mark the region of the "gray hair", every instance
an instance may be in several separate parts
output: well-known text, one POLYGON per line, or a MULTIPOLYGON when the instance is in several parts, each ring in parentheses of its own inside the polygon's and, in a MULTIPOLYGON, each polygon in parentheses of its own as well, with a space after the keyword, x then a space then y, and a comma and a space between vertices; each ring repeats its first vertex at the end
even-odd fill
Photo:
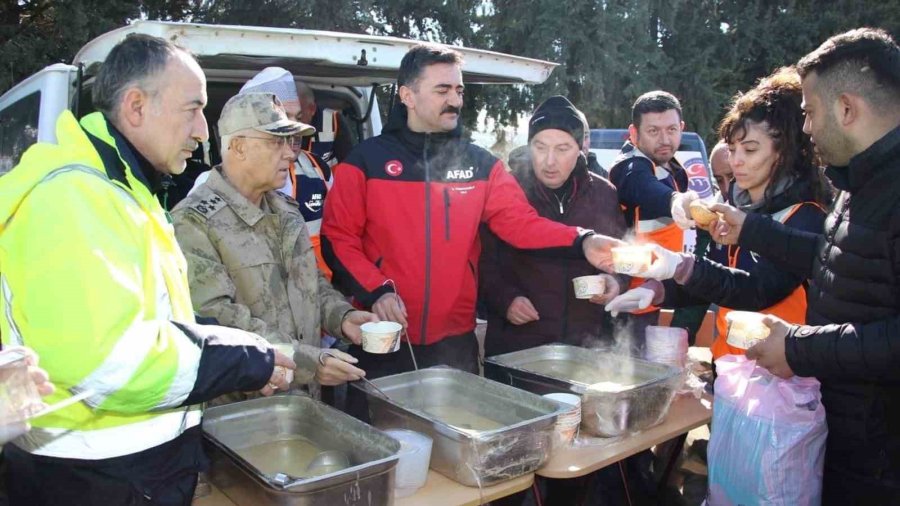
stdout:
POLYGON ((224 160, 227 152, 230 147, 231 141, 235 138, 243 137, 253 133, 255 131, 249 127, 244 129, 240 130, 221 136, 219 146, 219 150, 221 159, 224 160))
POLYGON ((170 58, 180 53, 191 56, 186 50, 164 39, 144 34, 130 34, 112 49, 100 69, 92 89, 92 98, 94 107, 109 119, 114 119, 118 112, 123 95, 129 88, 136 87, 152 96, 158 92, 159 78, 170 58))
POLYGON ((224 160, 226 153, 229 149, 231 141, 235 135, 239 135, 241 132, 236 132, 234 133, 228 134, 221 136, 219 149, 220 153, 220 158, 224 160))

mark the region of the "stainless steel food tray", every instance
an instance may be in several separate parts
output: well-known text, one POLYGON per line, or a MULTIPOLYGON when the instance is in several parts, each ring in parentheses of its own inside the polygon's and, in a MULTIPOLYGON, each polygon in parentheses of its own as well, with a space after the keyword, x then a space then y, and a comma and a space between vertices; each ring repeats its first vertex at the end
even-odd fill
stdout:
POLYGON ((539 468, 549 455, 552 434, 557 415, 565 409, 556 403, 531 393, 492 381, 473 374, 442 366, 380 378, 373 381, 391 398, 386 399, 368 385, 353 383, 354 387, 366 392, 373 424, 380 429, 405 428, 429 435, 433 440, 431 468, 452 479, 467 486, 487 486, 532 472, 539 468), (496 423, 499 427, 479 431, 479 422, 470 430, 447 423, 451 415, 465 412, 474 420, 483 418, 496 423), (446 412, 445 407, 456 409, 454 413, 446 412))
POLYGON ((555 392, 570 392, 582 396, 582 430, 592 435, 611 437, 652 427, 664 419, 676 391, 683 382, 683 371, 676 368, 602 350, 595 350, 560 344, 552 344, 491 357, 485 360, 485 377, 539 394, 555 392))
POLYGON ((265 505, 298 506, 331 504, 352 505, 389 505, 393 503, 394 470, 398 459, 399 443, 376 429, 309 397, 300 395, 280 395, 250 400, 207 409, 204 416, 203 429, 212 462, 209 480, 236 504, 250 506, 265 505), (280 485, 242 456, 242 450, 260 444, 287 440, 297 436, 304 437, 324 450, 341 450, 350 457, 351 467, 337 472, 280 485))

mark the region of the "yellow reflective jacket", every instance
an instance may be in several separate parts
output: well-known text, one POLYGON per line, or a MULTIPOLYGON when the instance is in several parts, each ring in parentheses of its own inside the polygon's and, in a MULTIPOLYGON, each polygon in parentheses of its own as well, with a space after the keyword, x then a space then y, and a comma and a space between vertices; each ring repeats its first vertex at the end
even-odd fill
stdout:
POLYGON ((101 113, 87 115, 80 124, 68 110, 57 121, 58 144, 38 143, 26 151, 19 165, 0 180, 0 333, 7 344, 21 343, 34 349, 58 390, 45 401, 57 402, 84 391, 92 392, 88 399, 32 421, 33 431, 14 442, 30 453, 67 458, 100 459, 135 453, 171 440, 200 422, 200 406, 181 407, 195 384, 201 352, 200 345, 180 330, 172 321, 194 323, 186 272, 186 264, 164 212, 152 194, 123 159, 101 113), (113 177, 87 132, 107 155, 120 160, 125 173, 113 177))

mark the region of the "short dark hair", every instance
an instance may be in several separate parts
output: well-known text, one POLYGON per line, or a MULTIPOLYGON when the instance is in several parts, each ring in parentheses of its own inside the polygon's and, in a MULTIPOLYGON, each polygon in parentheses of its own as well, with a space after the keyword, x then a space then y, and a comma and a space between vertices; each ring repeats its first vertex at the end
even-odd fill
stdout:
POLYGON ((404 86, 411 87, 420 77, 425 67, 436 64, 455 64, 460 65, 463 63, 462 54, 445 46, 435 44, 421 43, 411 48, 404 56, 401 62, 397 82, 398 86, 404 86))
POLYGON ((718 132, 720 139, 729 144, 742 141, 748 133, 751 124, 762 125, 773 142, 777 156, 764 197, 767 203, 771 201, 778 181, 788 178, 804 181, 812 191, 816 202, 827 206, 830 202, 830 192, 818 168, 818 162, 810 137, 803 132, 804 116, 801 108, 802 92, 800 77, 793 67, 778 68, 772 75, 760 79, 754 89, 735 95, 730 109, 721 122, 718 132))
POLYGON ((673 94, 659 90, 655 90, 644 94, 637 98, 632 107, 632 123, 636 128, 640 127, 643 114, 650 113, 660 113, 675 109, 678 113, 680 121, 682 117, 682 109, 679 101, 673 94))
POLYGON ((123 94, 129 87, 136 86, 151 94, 155 94, 157 84, 154 79, 162 73, 170 58, 179 53, 190 55, 186 50, 165 39, 144 34, 132 33, 111 50, 101 67, 92 89, 92 99, 95 108, 111 119, 115 118, 123 94))
POLYGON ((894 112, 900 104, 900 48, 890 35, 885 30, 870 28, 859 28, 831 37, 815 50, 802 58, 796 65, 800 76, 805 78, 813 72, 818 76, 817 90, 822 97, 831 103, 840 93, 849 92, 860 96, 870 103, 875 111, 894 112))

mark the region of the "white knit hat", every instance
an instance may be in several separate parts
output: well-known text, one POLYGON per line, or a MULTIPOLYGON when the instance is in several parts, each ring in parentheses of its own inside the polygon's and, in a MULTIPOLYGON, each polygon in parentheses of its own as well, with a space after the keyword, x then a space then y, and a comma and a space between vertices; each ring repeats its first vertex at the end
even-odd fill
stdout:
POLYGON ((291 102, 299 103, 299 99, 295 82, 292 74, 283 68, 279 67, 267 67, 257 74, 251 79, 240 89, 239 94, 254 92, 266 92, 275 94, 282 103, 291 102))

